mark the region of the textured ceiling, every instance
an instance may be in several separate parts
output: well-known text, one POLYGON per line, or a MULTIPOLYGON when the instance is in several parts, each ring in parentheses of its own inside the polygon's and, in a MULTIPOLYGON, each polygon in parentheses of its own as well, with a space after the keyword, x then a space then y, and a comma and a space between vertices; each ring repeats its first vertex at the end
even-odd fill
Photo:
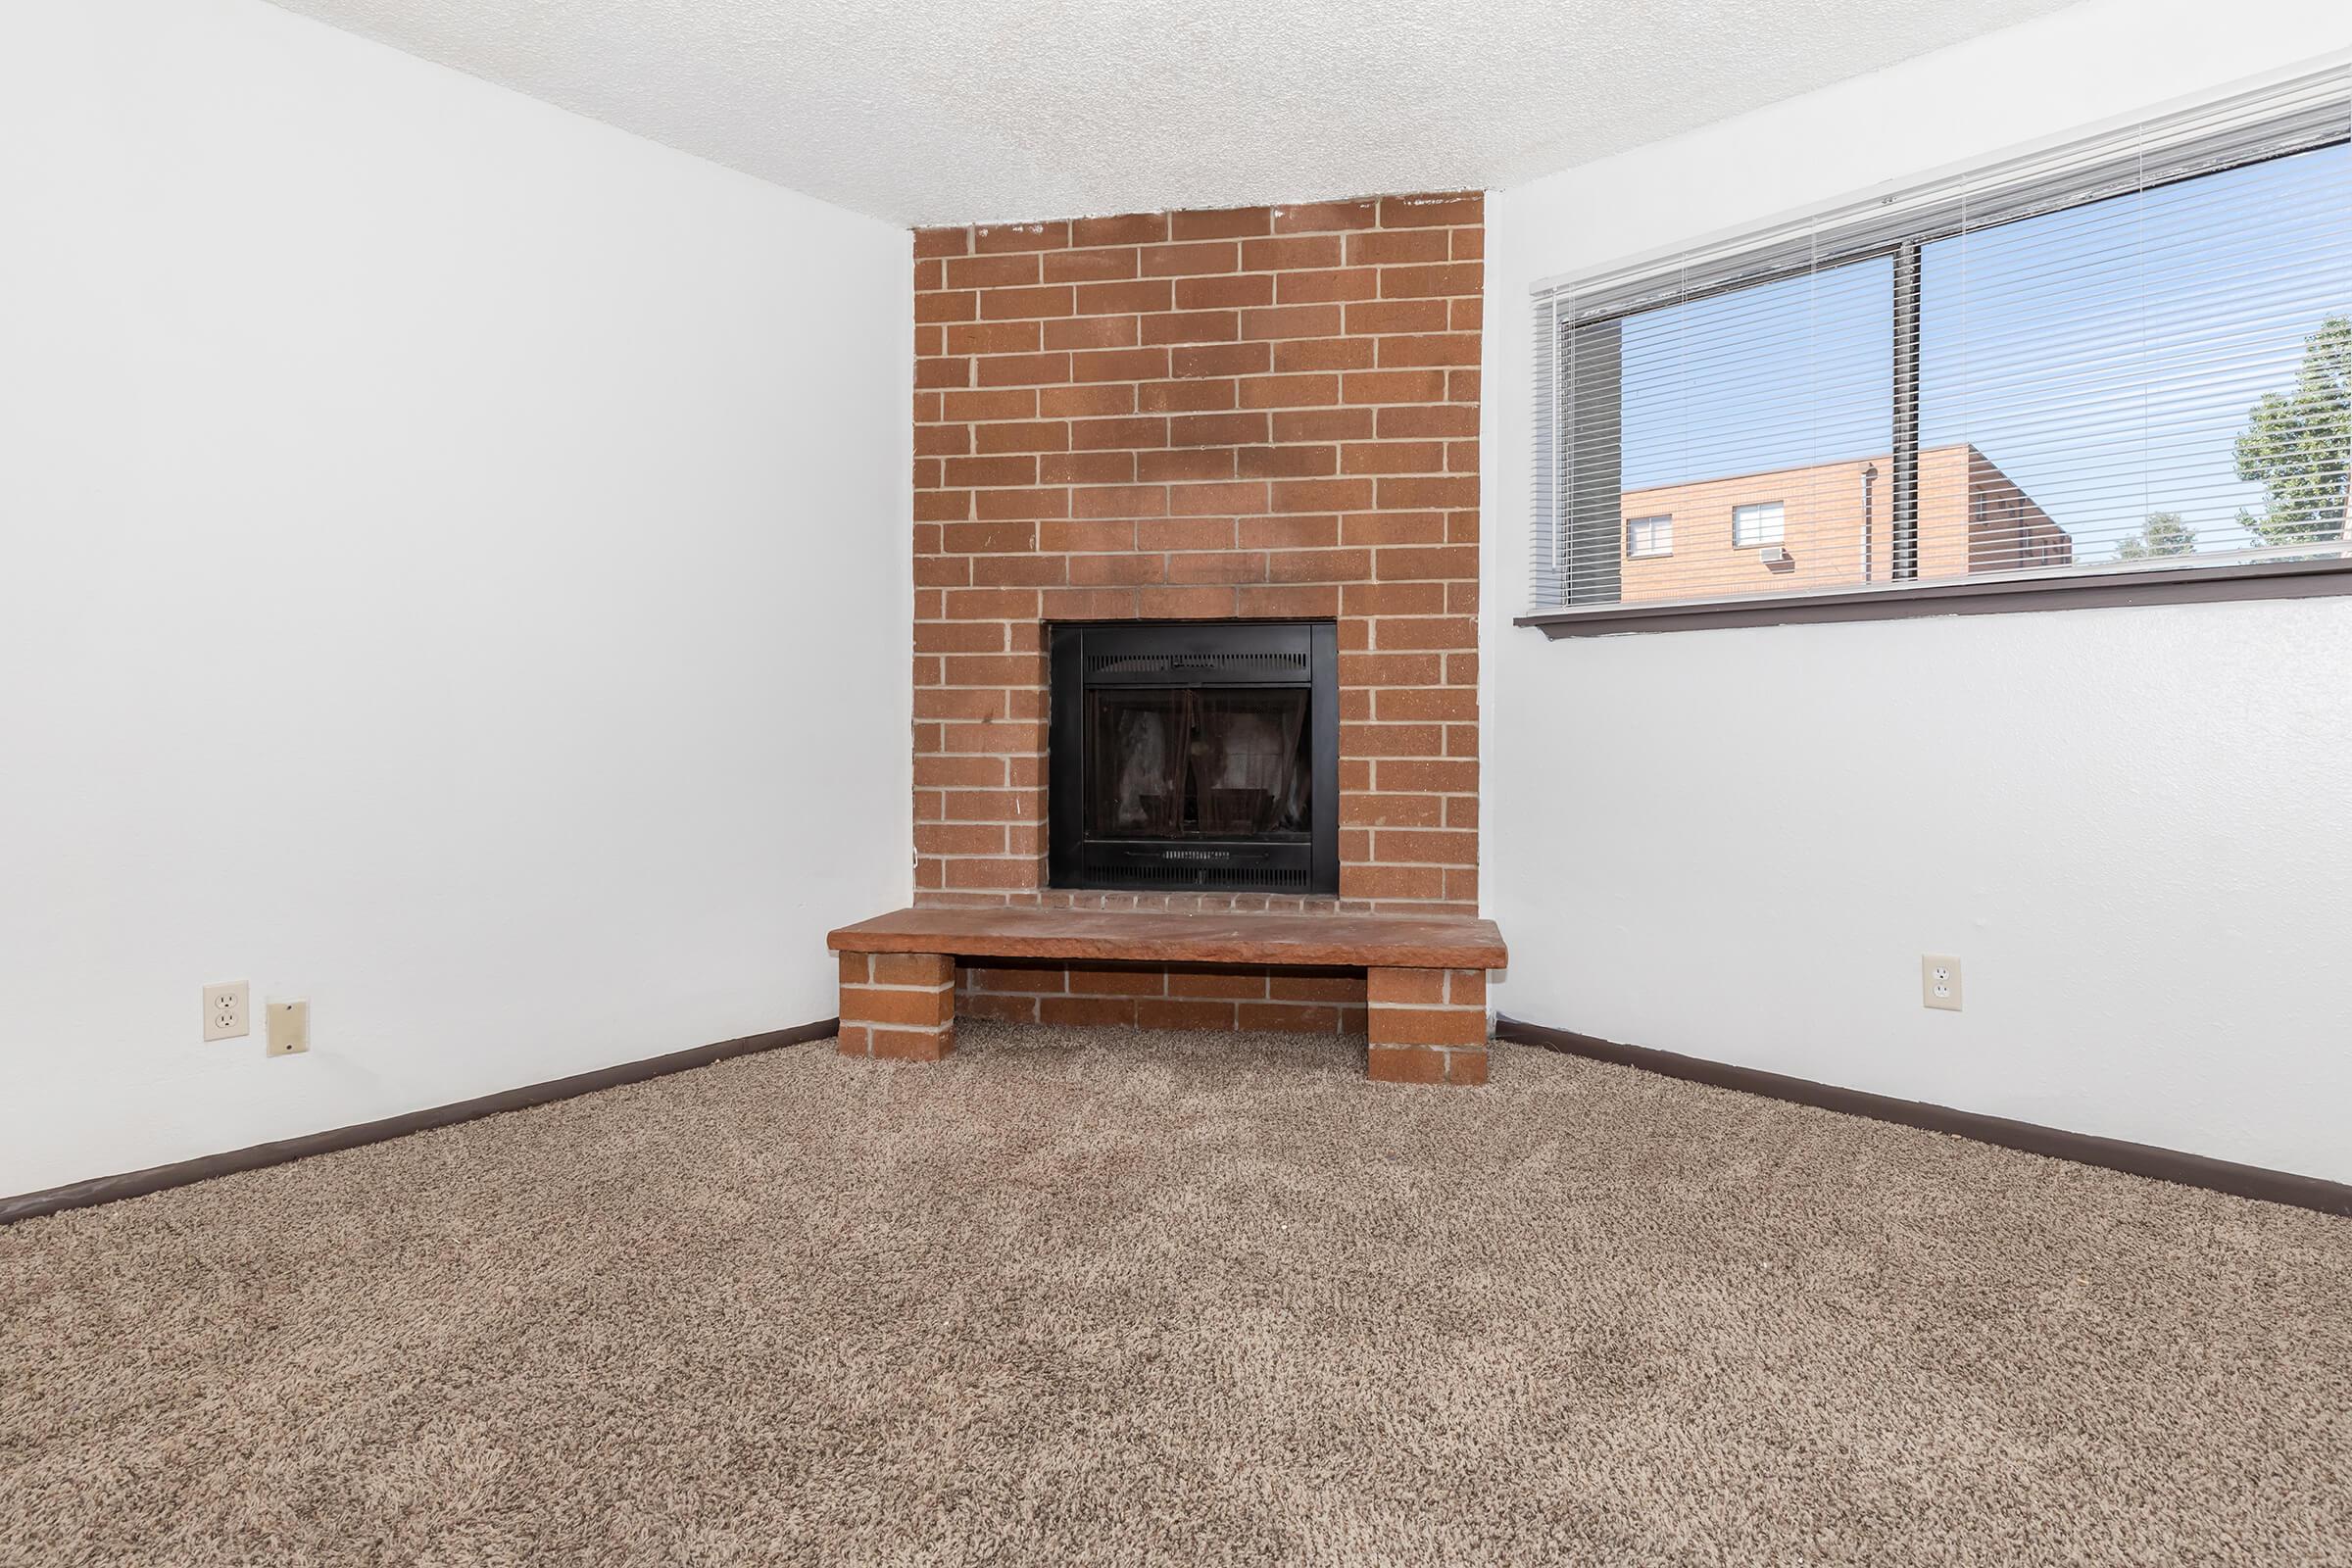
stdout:
POLYGON ((909 223, 997 220, 1502 184, 1653 140, 2050 11, 2069 0, 279 0, 294 10, 650 138, 850 208, 909 223))

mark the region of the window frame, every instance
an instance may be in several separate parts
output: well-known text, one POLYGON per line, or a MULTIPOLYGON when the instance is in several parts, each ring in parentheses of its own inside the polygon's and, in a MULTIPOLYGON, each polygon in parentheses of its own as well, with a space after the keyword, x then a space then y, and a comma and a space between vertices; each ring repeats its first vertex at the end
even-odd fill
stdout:
POLYGON ((1670 512, 1625 518, 1625 559, 1629 561, 1667 559, 1674 555, 1673 534, 1674 514, 1670 512), (1651 525, 1654 536, 1655 525, 1665 523, 1666 546, 1662 549, 1635 550, 1634 545, 1634 530, 1637 525, 1651 525))
POLYGON ((1785 547, 1787 528, 1785 499, 1736 504, 1732 510, 1732 547, 1736 550, 1761 550, 1772 547, 1785 547), (1757 512, 1772 508, 1777 531, 1773 537, 1760 537, 1744 543, 1740 537, 1740 514, 1757 512))
MULTIPOLYGON (((2352 593, 2352 514, 2336 541, 2310 544, 2285 559, 2175 558, 2035 566, 2013 573, 1919 580, 1920 251, 1931 243, 2323 148, 2352 145, 2352 54, 2256 82, 1936 172, 1891 194, 1884 188, 1592 271, 1536 282, 1538 451, 1532 609, 1512 622, 1557 637, 1646 631, 2352 593), (1562 434, 1570 384, 1557 369, 1575 336, 1655 310, 1884 256, 1893 261, 1893 439, 1888 489, 1891 583, 1629 604, 1578 596, 1571 590, 1573 525, 1562 503, 1570 449, 1562 434), (2192 128, 2166 140, 2168 125, 2192 128)), ((1764 550, 1768 543, 1740 544, 1735 508, 1733 549, 1764 550)))

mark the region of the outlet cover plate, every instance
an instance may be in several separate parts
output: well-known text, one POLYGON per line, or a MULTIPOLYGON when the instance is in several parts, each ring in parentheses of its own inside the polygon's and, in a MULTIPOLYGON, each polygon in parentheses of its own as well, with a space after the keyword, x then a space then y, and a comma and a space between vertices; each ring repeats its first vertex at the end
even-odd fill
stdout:
POLYGON ((250 1031, 249 985, 246 981, 204 986, 202 990, 203 1040, 208 1042, 246 1036, 250 1031))
POLYGON ((309 1007, 307 1000, 271 1001, 267 1004, 267 1054, 272 1057, 305 1053, 309 1050, 309 1007))
POLYGON ((1962 1011, 1962 966, 1959 956, 1947 955, 1922 955, 1922 1005, 1932 1009, 1962 1011))

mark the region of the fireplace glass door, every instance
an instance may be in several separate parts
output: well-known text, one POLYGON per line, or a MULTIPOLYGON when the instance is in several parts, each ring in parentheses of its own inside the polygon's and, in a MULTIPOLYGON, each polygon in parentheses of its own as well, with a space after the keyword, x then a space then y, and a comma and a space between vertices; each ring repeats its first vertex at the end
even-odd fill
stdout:
POLYGON ((1268 689, 1110 688, 1088 691, 1086 755, 1092 824, 1097 836, 1127 839, 1277 838, 1304 841, 1310 834, 1309 691, 1295 687, 1268 689))
POLYGON ((1193 622, 1178 624, 1063 625, 1053 629, 1049 777, 1050 876, 1054 887, 1177 892, 1186 890, 1332 895, 1338 885, 1337 628, 1331 622, 1193 622))

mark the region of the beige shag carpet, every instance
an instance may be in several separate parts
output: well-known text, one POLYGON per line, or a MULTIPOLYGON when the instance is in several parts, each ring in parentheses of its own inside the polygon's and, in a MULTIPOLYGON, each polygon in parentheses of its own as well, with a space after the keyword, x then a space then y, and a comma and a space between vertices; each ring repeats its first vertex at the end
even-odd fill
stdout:
POLYGON ((0 1560, 12 1564, 2352 1564, 2352 1224, 1503 1046, 1485 1091, 1371 1086, 1345 1041, 972 1027, 941 1067, 843 1060, 824 1045, 794 1048, 564 1103, 0 1231, 0 1560))

